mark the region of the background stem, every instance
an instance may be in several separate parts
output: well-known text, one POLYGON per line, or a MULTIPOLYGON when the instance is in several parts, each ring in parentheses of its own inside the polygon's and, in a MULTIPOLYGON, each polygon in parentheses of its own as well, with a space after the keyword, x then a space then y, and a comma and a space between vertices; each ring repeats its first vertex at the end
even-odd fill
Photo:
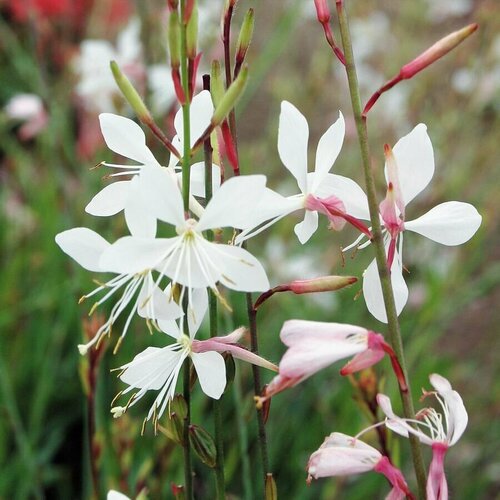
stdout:
MULTIPOLYGON (((410 389, 400 329, 383 241, 373 174, 371 168, 366 121, 362 115, 362 108, 349 28, 347 13, 342 0, 337 0, 336 3, 344 54, 346 61, 346 69, 353 112, 355 118, 358 137, 361 151, 364 174, 373 235, 372 244, 375 251, 377 265, 380 278, 388 322, 388 330, 391 343, 404 374, 408 387, 406 391, 400 390, 405 418, 415 418, 415 414, 410 389)), ((420 444, 416 437, 410 435, 410 441, 412 457, 417 480, 420 498, 425 498, 425 492, 426 476, 420 444)))

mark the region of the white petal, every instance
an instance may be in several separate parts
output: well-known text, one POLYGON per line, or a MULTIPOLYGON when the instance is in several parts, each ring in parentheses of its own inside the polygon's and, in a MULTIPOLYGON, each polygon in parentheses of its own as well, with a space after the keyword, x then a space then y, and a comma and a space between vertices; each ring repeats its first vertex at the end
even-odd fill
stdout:
POLYGON ((281 160, 285 166, 292 174, 296 179, 299 187, 304 194, 307 189, 307 153, 309 130, 307 122, 304 116, 290 102, 284 101, 281 104, 281 111, 279 120, 278 143, 278 150, 281 160))
POLYGON ((269 289, 269 282, 262 266, 257 259, 244 249, 235 246, 218 244, 212 243, 205 241, 203 247, 213 266, 216 266, 219 281, 229 288, 239 291, 265 291, 269 289))
POLYGON ((321 322, 305 320, 287 320, 283 325, 280 334, 280 338, 285 345, 289 347, 303 343, 307 343, 311 339, 334 341, 338 342, 343 341, 349 342, 348 337, 367 335, 367 330, 363 327, 347 324, 325 322, 321 322))
POLYGON ((212 352, 198 353, 192 353, 191 358, 197 373, 201 388, 205 394, 214 399, 219 399, 223 393, 226 385, 226 371, 224 359, 221 354, 213 351, 212 352))
POLYGON ((189 330, 191 338, 193 338, 197 332, 205 316, 206 312, 208 308, 208 294, 206 288, 199 288, 192 290, 191 297, 192 302, 189 304, 188 317, 188 322, 189 330))
POLYGON ((134 236, 148 238, 154 238, 156 234, 156 217, 148 208, 146 203, 142 195, 142 190, 140 187, 140 182, 138 177, 134 177, 130 182, 129 196, 126 202, 124 211, 126 222, 130 232, 134 236))
POLYGON ((113 151, 121 155, 136 161, 141 164, 159 165, 157 161, 149 149, 146 145, 145 135, 140 126, 130 119, 109 113, 103 113, 99 115, 102 134, 108 147, 113 151))
POLYGON ((100 192, 95 195, 85 208, 85 211, 90 214, 96 216, 112 216, 123 210, 128 196, 130 181, 118 181, 120 182, 115 182, 103 188, 100 192))
MULTIPOLYGON (((209 125, 214 111, 212 100, 209 91, 203 89, 200 93, 193 97, 190 108, 190 143, 191 147, 203 133, 209 125)), ((181 144, 183 144, 183 127, 182 108, 176 114, 174 120, 174 126, 178 136, 181 140, 181 144)), ((184 149, 182 145, 181 150, 184 149)))
POLYGON ((448 414, 447 418, 448 426, 448 434, 449 444, 452 445, 457 442, 467 427, 468 419, 468 415, 461 397, 452 387, 448 380, 437 374, 433 374, 429 377, 433 386, 438 392, 448 407, 448 414))
POLYGON ((61 249, 83 267, 89 271, 98 272, 105 270, 101 268, 99 263, 102 253, 110 247, 110 243, 95 232, 87 228, 77 227, 60 233, 56 235, 55 240, 61 249))
POLYGON ((315 211, 305 210, 305 215, 303 221, 295 225, 294 231, 298 238, 301 244, 303 244, 307 242, 317 229, 318 225, 318 213, 315 211))
POLYGON ((177 243, 178 238, 164 239, 136 238, 138 237, 128 236, 118 240, 104 251, 100 259, 100 264, 103 270, 111 272, 130 274, 138 273, 155 268, 172 247, 177 243))
MULTIPOLYGON (((377 265, 374 259, 364 273, 363 282, 363 292, 366 304, 369 311, 375 318, 384 323, 387 323, 387 318, 379 275, 377 265)), ((404 307, 408 299, 408 289, 403 277, 398 255, 396 252, 391 271, 391 280, 394 296, 397 314, 399 315, 404 307)))
POLYGON ((169 348, 149 347, 137 355, 136 355, 132 361, 121 367, 125 370, 120 377, 121 380, 133 388, 152 390, 159 390, 166 382, 176 365, 181 355, 181 351, 175 351, 169 348))
POLYGON ((233 177, 222 184, 208 204, 197 226, 197 232, 220 227, 232 227, 242 229, 246 227, 253 221, 255 216, 253 212, 260 201, 260 195, 265 189, 266 177, 263 175, 250 175, 246 176, 233 177))
MULTIPOLYGON (((415 127, 412 131, 397 142, 393 149, 394 156, 396 160, 401 191, 405 205, 406 205, 427 186, 434 174, 434 157, 432 144, 427 133, 427 127, 421 123, 415 127)), ((385 169, 387 178, 387 165, 385 169)))
POLYGON ((141 194, 142 198, 148 202, 148 210, 159 219, 175 226, 181 226, 185 223, 183 205, 182 195, 176 182, 168 169, 161 167, 145 167, 141 169, 139 178, 141 194))
POLYGON ((332 167, 340 152, 343 143, 345 132, 345 123, 344 118, 341 112, 339 112, 339 117, 335 123, 330 126, 320 139, 318 145, 316 155, 315 174, 314 181, 311 187, 310 192, 314 193, 332 167))
POLYGON ((449 201, 436 206, 420 217, 414 220, 405 223, 405 229, 418 233, 439 243, 450 246, 459 245, 467 241, 473 236, 480 226, 482 218, 474 206, 470 204, 456 201, 449 201))
POLYGON ((182 333, 176 321, 170 320, 160 319, 158 321, 158 325, 161 331, 176 340, 182 335, 182 333))
MULTIPOLYGON (((195 196, 205 198, 205 165, 202 161, 191 165, 190 178, 190 190, 192 195, 195 196)), ((215 193, 221 185, 221 171, 219 166, 215 164, 212 164, 212 193, 215 193)), ((182 178, 182 173, 178 174, 181 180, 182 178)))
POLYGON ((173 320, 181 317, 183 314, 182 308, 176 303, 171 292, 171 285, 169 284, 163 292, 158 286, 154 284, 151 274, 147 274, 149 276, 145 279, 138 298, 138 313, 141 317, 146 318, 160 320, 173 320))
POLYGON ((327 198, 333 195, 340 199, 344 204, 346 212, 350 215, 359 219, 369 220, 370 216, 368 207, 368 203, 366 195, 360 186, 350 178, 334 174, 328 174, 318 187, 315 193, 319 198, 327 198))
POLYGON ((119 492, 114 490, 110 490, 107 495, 107 500, 130 500, 130 498, 123 494, 119 492))

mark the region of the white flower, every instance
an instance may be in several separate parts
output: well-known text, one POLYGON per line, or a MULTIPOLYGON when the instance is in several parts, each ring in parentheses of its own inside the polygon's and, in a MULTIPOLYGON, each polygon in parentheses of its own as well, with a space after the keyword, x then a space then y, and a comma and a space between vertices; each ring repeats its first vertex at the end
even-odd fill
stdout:
MULTIPOLYGON (((403 234, 405 230, 413 231, 442 244, 450 246, 459 245, 467 241, 475 234, 481 223, 481 216, 471 204, 455 201, 446 202, 438 205, 422 216, 412 221, 406 221, 406 207, 429 183, 434 173, 434 157, 432 145, 424 124, 419 124, 410 133, 399 140, 392 150, 388 145, 385 149, 386 158, 385 175, 387 182, 387 195, 379 207, 388 265, 391 271, 391 281, 394 292, 397 314, 401 312, 408 299, 408 290, 402 274, 402 257, 403 234)), ((364 274, 363 291, 368 309, 374 317, 383 322, 387 321, 380 281, 375 260, 371 262, 364 274)), ((366 202, 366 195, 358 193, 360 202, 366 202)), ((360 218, 369 219, 369 214, 367 210, 360 218)), ((345 251, 359 243, 359 239, 345 251)))
POLYGON ((232 245, 220 244, 206 240, 202 233, 207 230, 225 227, 245 228, 253 216, 260 193, 265 189, 265 176, 244 176, 226 181, 212 198, 198 221, 191 218, 186 220, 180 190, 170 176, 164 175, 162 169, 150 168, 144 170, 140 178, 142 191, 148 194, 151 209, 155 209, 156 218, 175 226, 178 236, 171 238, 141 238, 132 236, 119 239, 101 255, 101 266, 114 272, 130 274, 140 273, 147 269, 156 269, 160 274, 160 278, 165 275, 171 278, 172 282, 192 288, 210 287, 217 292, 216 285, 219 281, 227 287, 241 291, 263 291, 269 289, 269 283, 264 270, 259 262, 248 251, 232 245))
MULTIPOLYGON (((120 379, 130 386, 120 394, 126 394, 136 389, 140 389, 133 394, 125 409, 135 404, 150 390, 159 391, 155 400, 147 415, 146 420, 154 418, 155 422, 162 416, 169 401, 174 397, 176 385, 181 368, 186 358, 190 357, 197 373, 201 388, 205 394, 214 399, 219 399, 224 391, 226 384, 226 373, 224 359, 220 353, 229 351, 233 356, 267 368, 276 369, 273 364, 237 345, 238 341, 246 330, 241 328, 226 337, 214 337, 210 339, 201 341, 194 340, 195 335, 204 316, 208 305, 206 289, 198 289, 193 291, 193 316, 188 328, 189 336, 183 333, 182 319, 179 327, 175 322, 159 322, 160 326, 163 331, 174 338, 176 342, 163 348, 149 347, 138 355, 129 363, 121 367, 120 379)), ((122 407, 118 407, 121 415, 122 407)))
POLYGON ((161 114, 165 112, 172 106, 175 101, 176 97, 173 81, 171 77, 171 69, 167 65, 161 64, 151 65, 147 70, 148 76, 148 84, 151 94, 151 106, 154 113, 161 114))
MULTIPOLYGON (((154 325, 158 320, 172 320, 182 315, 182 310, 172 299, 171 294, 166 293, 167 297, 163 297, 152 276, 151 269, 143 269, 138 272, 124 273, 118 273, 115 277, 101 285, 81 299, 89 298, 100 292, 105 291, 104 296, 95 303, 91 311, 114 295, 119 290, 123 290, 121 296, 114 305, 106 322, 102 325, 88 344, 79 346, 80 353, 84 354, 104 336, 110 332, 113 324, 131 302, 132 306, 121 334, 120 340, 124 337, 135 313, 152 320, 154 325)), ((56 235, 56 242, 62 250, 87 270, 95 272, 113 272, 112 269, 102 268, 100 264, 101 256, 111 245, 98 234, 87 228, 80 227, 68 230, 56 235)))
POLYGON ((424 393, 425 396, 434 395, 441 406, 442 413, 438 413, 434 408, 426 408, 418 412, 415 420, 404 419, 394 414, 389 397, 378 393, 377 400, 379 405, 386 416, 386 426, 398 434, 406 437, 410 434, 415 435, 422 443, 432 447, 433 457, 430 467, 427 484, 427 500, 444 500, 448 498, 448 491, 444 468, 444 459, 447 449, 459 440, 466 428, 468 421, 468 416, 462 398, 452 387, 448 380, 437 374, 432 374, 429 378, 436 392, 424 393))
POLYGON ((19 135, 22 140, 28 140, 34 137, 46 127, 48 120, 48 115, 41 98, 34 94, 17 94, 10 99, 4 108, 6 115, 13 120, 19 120, 23 123, 19 130, 19 135))
POLYGON ((305 118, 290 102, 282 101, 278 135, 278 150, 281 160, 296 180, 301 193, 285 198, 268 189, 262 202, 262 218, 257 224, 272 219, 255 231, 245 230, 236 241, 239 242, 261 231, 288 214, 301 209, 305 210, 304 220, 295 226, 295 232, 301 244, 307 242, 318 227, 318 212, 325 214, 329 218, 332 229, 341 229, 347 220, 361 229, 356 218, 360 208, 364 214, 366 202, 361 201, 363 193, 360 187, 353 181, 345 177, 329 173, 341 149, 344 137, 345 127, 343 115, 339 111, 339 117, 321 137, 317 147, 316 156, 315 171, 308 174, 308 148, 309 128, 305 118))
POLYGON ((127 180, 114 182, 102 189, 89 203, 85 209, 87 213, 96 216, 112 216, 123 210, 128 227, 131 233, 137 236, 154 237, 156 233, 156 218, 146 208, 138 186, 139 181, 138 176, 145 165, 160 167, 160 165, 146 144, 145 134, 139 125, 127 118, 108 113, 101 113, 99 119, 102 133, 107 145, 112 151, 135 161, 137 165, 117 165, 104 162, 107 167, 123 169, 123 172, 111 174, 112 177, 127 175, 133 176, 131 180, 127 180))
POLYGON ((106 40, 84 40, 80 47, 80 55, 76 60, 74 66, 79 79, 76 89, 77 94, 82 98, 85 105, 89 110, 99 112, 114 109, 113 97, 118 94, 118 89, 109 66, 110 60, 115 60, 121 69, 132 79, 143 76, 144 69, 139 61, 141 52, 140 37, 140 24, 138 19, 132 19, 127 26, 119 35, 117 39, 116 48, 106 40))

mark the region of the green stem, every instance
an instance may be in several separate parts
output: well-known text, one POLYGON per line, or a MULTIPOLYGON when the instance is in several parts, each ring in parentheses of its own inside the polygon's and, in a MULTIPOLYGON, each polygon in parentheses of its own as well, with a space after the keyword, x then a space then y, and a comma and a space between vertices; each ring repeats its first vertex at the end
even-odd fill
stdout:
MULTIPOLYGON (((263 469, 263 474, 264 484, 269 471, 269 461, 267 445, 267 436, 265 426, 264 417, 262 409, 256 409, 258 424, 258 433, 263 469)), ((249 320, 250 339, 251 345, 251 351, 256 354, 259 355, 258 342, 257 319, 257 312, 253 306, 253 299, 251 293, 246 293, 247 309, 249 320)), ((256 396, 260 396, 262 391, 262 386, 259 367, 252 365, 253 378, 254 382, 254 392, 256 396)))
MULTIPOLYGON (((358 84, 348 21, 347 13, 342 0, 337 0, 336 4, 344 53, 346 61, 346 68, 352 107, 356 123, 357 132, 361 151, 367 195, 373 234, 372 245, 375 251, 377 265, 381 283, 388 323, 388 330, 391 343, 401 367, 408 386, 406 391, 400 390, 405 418, 415 418, 415 413, 409 383, 400 329, 383 241, 373 174, 371 168, 366 121, 363 117, 359 86, 358 84)), ((411 452, 418 485, 420 498, 425 499, 426 474, 420 444, 416 437, 410 435, 411 452)))
MULTIPOLYGON (((221 500, 225 499, 224 455, 223 440, 222 407, 222 400, 213 400, 216 455, 215 476, 216 474, 216 489, 217 499, 221 500)), ((205 195, 207 204, 212 197, 212 149, 210 136, 204 143, 205 186, 205 195)), ((209 292, 209 308, 210 336, 215 338, 218 334, 217 298, 211 289, 209 292)), ((203 75, 203 89, 210 91, 210 79, 209 75, 203 75)), ((214 241, 214 235, 213 231, 207 231, 207 241, 214 241)))
MULTIPOLYGON (((185 97, 185 101, 182 105, 183 123, 183 146, 182 169, 182 189, 184 210, 187 216, 189 212, 190 178, 190 102, 189 85, 186 24, 184 21, 184 14, 186 6, 186 0, 180 0, 181 38, 181 81, 183 88, 185 97)), ((190 391, 190 370, 191 366, 190 359, 187 358, 184 365, 183 372, 183 393, 187 407, 187 411, 183 429, 184 447, 185 499, 190 500, 193 498, 192 468, 191 457, 191 449, 189 435, 189 430, 191 418, 190 391)), ((184 313, 186 318, 188 313, 188 298, 186 294, 183 304, 184 313)), ((184 333, 189 337, 188 323, 187 319, 184 323, 184 333)))
POLYGON ((189 210, 190 178, 190 154, 191 150, 190 145, 190 101, 189 84, 188 65, 186 25, 184 22, 184 15, 186 0, 181 0, 180 4, 181 10, 180 18, 182 23, 181 28, 181 80, 185 97, 185 103, 182 104, 183 124, 183 147, 182 170, 182 187, 184 207, 186 214, 189 210))

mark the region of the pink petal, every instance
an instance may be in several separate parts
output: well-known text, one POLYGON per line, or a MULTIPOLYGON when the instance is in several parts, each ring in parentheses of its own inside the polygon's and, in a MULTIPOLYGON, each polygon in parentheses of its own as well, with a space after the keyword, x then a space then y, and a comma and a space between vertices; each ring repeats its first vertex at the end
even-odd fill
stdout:
POLYGON ((436 443, 432 445, 433 455, 429 470, 426 490, 427 500, 448 500, 448 488, 444 468, 444 459, 448 446, 442 443, 436 443))

